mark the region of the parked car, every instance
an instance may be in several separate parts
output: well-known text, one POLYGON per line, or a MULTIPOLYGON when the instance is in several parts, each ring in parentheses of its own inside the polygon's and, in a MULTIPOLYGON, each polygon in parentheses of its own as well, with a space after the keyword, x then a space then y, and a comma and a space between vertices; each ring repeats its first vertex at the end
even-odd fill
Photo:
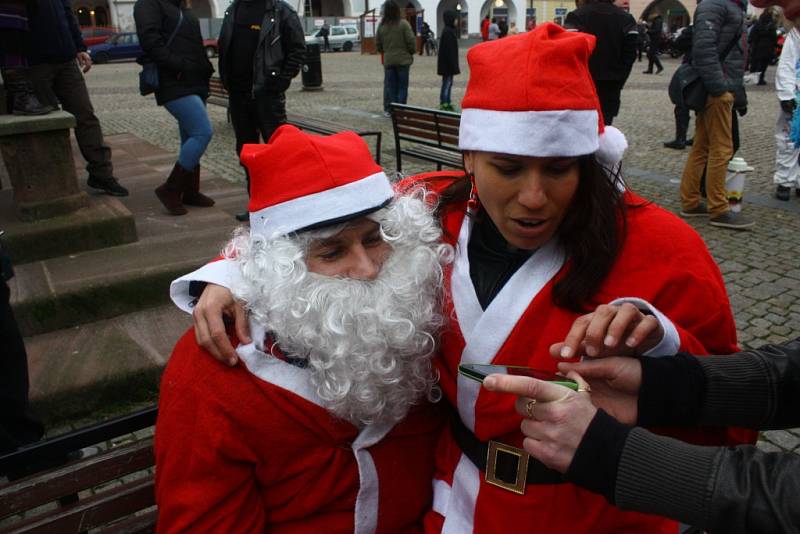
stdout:
MULTIPOLYGON (((331 49, 335 51, 341 50, 352 51, 354 44, 360 42, 360 36, 357 27, 353 26, 330 26, 329 44, 331 49)), ((319 29, 304 38, 307 45, 314 44, 324 45, 324 39, 319 35, 320 31, 319 29)))
POLYGON ((105 42, 112 35, 118 32, 118 30, 112 27, 100 26, 86 26, 81 28, 81 32, 84 44, 88 47, 105 42))
POLYGON ((207 57, 211 58, 218 56, 218 39, 214 38, 215 39, 204 39, 203 43, 206 53, 207 57))
POLYGON ((139 42, 137 34, 133 32, 126 32, 113 34, 106 42, 89 47, 88 51, 94 63, 105 63, 112 60, 127 59, 132 59, 144 54, 139 42))

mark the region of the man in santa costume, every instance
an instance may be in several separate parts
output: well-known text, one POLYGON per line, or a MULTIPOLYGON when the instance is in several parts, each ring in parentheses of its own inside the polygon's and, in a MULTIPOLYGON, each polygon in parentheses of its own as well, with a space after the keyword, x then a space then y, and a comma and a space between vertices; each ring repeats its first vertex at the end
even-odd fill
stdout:
POLYGON ((189 330, 177 344, 163 376, 155 440, 159 532, 416 532, 431 501, 434 448, 443 422, 431 359, 440 325, 442 268, 452 255, 451 247, 441 244, 441 234, 422 193, 397 196, 363 140, 351 131, 328 137, 310 136, 289 125, 280 127, 267 145, 246 145, 241 157, 252 178, 249 230, 239 230, 223 251, 227 261, 212 263, 205 269, 234 264, 233 292, 249 311, 250 343, 235 348, 243 365, 228 367, 204 353, 189 330))

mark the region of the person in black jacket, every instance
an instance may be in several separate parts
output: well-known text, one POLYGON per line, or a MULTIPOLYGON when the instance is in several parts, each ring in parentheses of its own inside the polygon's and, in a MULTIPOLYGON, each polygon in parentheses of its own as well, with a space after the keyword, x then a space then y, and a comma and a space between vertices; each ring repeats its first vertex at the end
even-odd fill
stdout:
MULTIPOLYGON (((679 93, 680 89, 679 78, 674 74, 669 86, 670 99, 675 104, 674 113, 675 120, 676 136, 674 140, 663 143, 664 147, 673 149, 682 150, 687 146, 687 133, 690 120, 690 110, 683 103, 683 98, 679 93)), ((682 63, 691 63, 691 52, 693 36, 693 27, 690 25, 684 29, 676 39, 674 45, 676 49, 683 53, 683 58, 682 63)))
POLYGON ((611 0, 582 0, 577 9, 569 13, 565 20, 565 28, 596 35, 596 48, 589 59, 589 68, 596 87, 605 125, 611 125, 619 112, 621 91, 635 61, 637 48, 638 32, 635 19, 629 14, 613 4, 611 0))
POLYGON ((696 357, 686 354, 663 358, 606 358, 575 363, 561 363, 558 368, 579 383, 579 394, 553 384, 523 377, 492 375, 483 384, 490 390, 518 394, 517 410, 523 417, 524 449, 552 469, 562 472, 569 481, 601 494, 620 508, 669 517, 714 533, 797 532, 800 528, 800 456, 794 453, 766 453, 749 444, 732 448, 694 446, 626 424, 649 426, 735 425, 758 429, 792 428, 800 425, 800 339, 727 356, 696 357))
POLYGON ((191 10, 184 6, 182 0, 137 0, 133 11, 140 43, 145 53, 157 66, 159 74, 159 86, 155 93, 157 105, 163 105, 178 121, 181 143, 179 157, 166 181, 155 190, 156 195, 169 212, 174 215, 183 215, 187 213, 184 204, 202 207, 211 207, 215 201, 199 192, 200 168, 200 159, 211 139, 212 131, 205 104, 209 91, 209 79, 213 71, 204 49, 198 20, 191 10))
POLYGON ((437 63, 437 74, 442 77, 442 82, 440 94, 440 109, 447 111, 454 111, 451 101, 451 94, 454 75, 460 74, 459 61, 459 53, 457 31, 455 25, 457 13, 451 10, 446 10, 443 14, 444 28, 441 35, 437 63))
POLYGON ((113 175, 110 147, 105 144, 100 123, 94 112, 83 75, 90 70, 92 63, 83 40, 69 0, 36 0, 36 16, 29 19, 28 49, 29 77, 35 88, 40 102, 55 107, 60 103, 63 109, 75 116, 76 124, 74 131, 80 151, 87 164, 88 177, 87 186, 114 196, 127 196, 128 192, 113 175))
POLYGON ((647 31, 648 41, 647 51, 648 65, 648 69, 642 72, 645 74, 653 74, 653 66, 655 65, 657 70, 654 74, 659 74, 664 70, 659 58, 660 49, 662 40, 663 26, 663 18, 659 15, 651 21, 647 31))
POLYGON ((751 62, 751 66, 750 71, 759 73, 758 85, 766 85, 765 74, 768 67, 774 58, 777 44, 777 30, 773 19, 771 10, 767 9, 760 15, 758 20, 750 31, 748 39, 749 43, 749 51, 751 62))
MULTIPOLYGON (((218 62, 220 76, 224 86, 229 93, 229 111, 236 138, 236 152, 238 157, 244 144, 258 143, 260 137, 266 143, 278 126, 286 122, 286 102, 285 93, 294 77, 298 74, 305 57, 305 39, 303 30, 296 12, 284 0, 234 0, 225 12, 218 42, 219 57, 218 62)), ((246 211, 236 216, 239 221, 247 221, 250 215, 246 211)), ((248 193, 250 186, 250 179, 245 168, 248 193)))

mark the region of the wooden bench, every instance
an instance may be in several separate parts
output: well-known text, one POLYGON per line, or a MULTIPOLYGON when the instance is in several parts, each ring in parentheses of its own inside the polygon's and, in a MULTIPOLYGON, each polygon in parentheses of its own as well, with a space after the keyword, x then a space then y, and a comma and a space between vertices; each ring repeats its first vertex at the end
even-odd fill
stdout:
MULTIPOLYGON (((381 155, 382 132, 378 130, 358 130, 335 122, 294 114, 287 114, 287 122, 302 130, 323 135, 330 135, 346 131, 353 131, 362 137, 375 137, 375 161, 380 165, 381 155)), ((228 108, 227 115, 227 119, 230 123, 230 114, 228 94, 219 77, 212 77, 209 82, 209 94, 208 103, 228 108)))
POLYGON ((402 172, 402 159, 404 155, 413 158, 436 163, 438 171, 445 167, 461 169, 463 166, 462 155, 458 145, 460 114, 432 109, 394 103, 390 105, 395 142, 396 160, 396 168, 398 172, 402 172))
POLYGON ((111 447, 106 451, 64 464, 63 459, 77 451, 154 425, 158 407, 152 407, 131 414, 46 440, 0 457, 0 472, 35 470, 33 474, 0 485, 0 531, 12 533, 51 533, 68 534, 88 531, 122 533, 146 533, 155 532, 157 513, 155 506, 153 472, 154 458, 151 438, 111 447), (55 463, 57 467, 41 468, 55 463))

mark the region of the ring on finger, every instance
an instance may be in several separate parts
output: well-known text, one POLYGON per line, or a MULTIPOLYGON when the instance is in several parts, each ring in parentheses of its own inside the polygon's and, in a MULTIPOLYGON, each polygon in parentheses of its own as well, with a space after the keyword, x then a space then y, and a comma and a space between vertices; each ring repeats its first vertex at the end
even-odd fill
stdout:
POLYGON ((576 391, 579 393, 584 393, 582 392, 591 393, 591 388, 588 384, 586 385, 579 385, 579 386, 576 391))
POLYGON ((526 403, 526 409, 527 417, 531 419, 535 418, 534 417, 533 414, 533 410, 538 400, 534 399, 529 399, 526 403))

